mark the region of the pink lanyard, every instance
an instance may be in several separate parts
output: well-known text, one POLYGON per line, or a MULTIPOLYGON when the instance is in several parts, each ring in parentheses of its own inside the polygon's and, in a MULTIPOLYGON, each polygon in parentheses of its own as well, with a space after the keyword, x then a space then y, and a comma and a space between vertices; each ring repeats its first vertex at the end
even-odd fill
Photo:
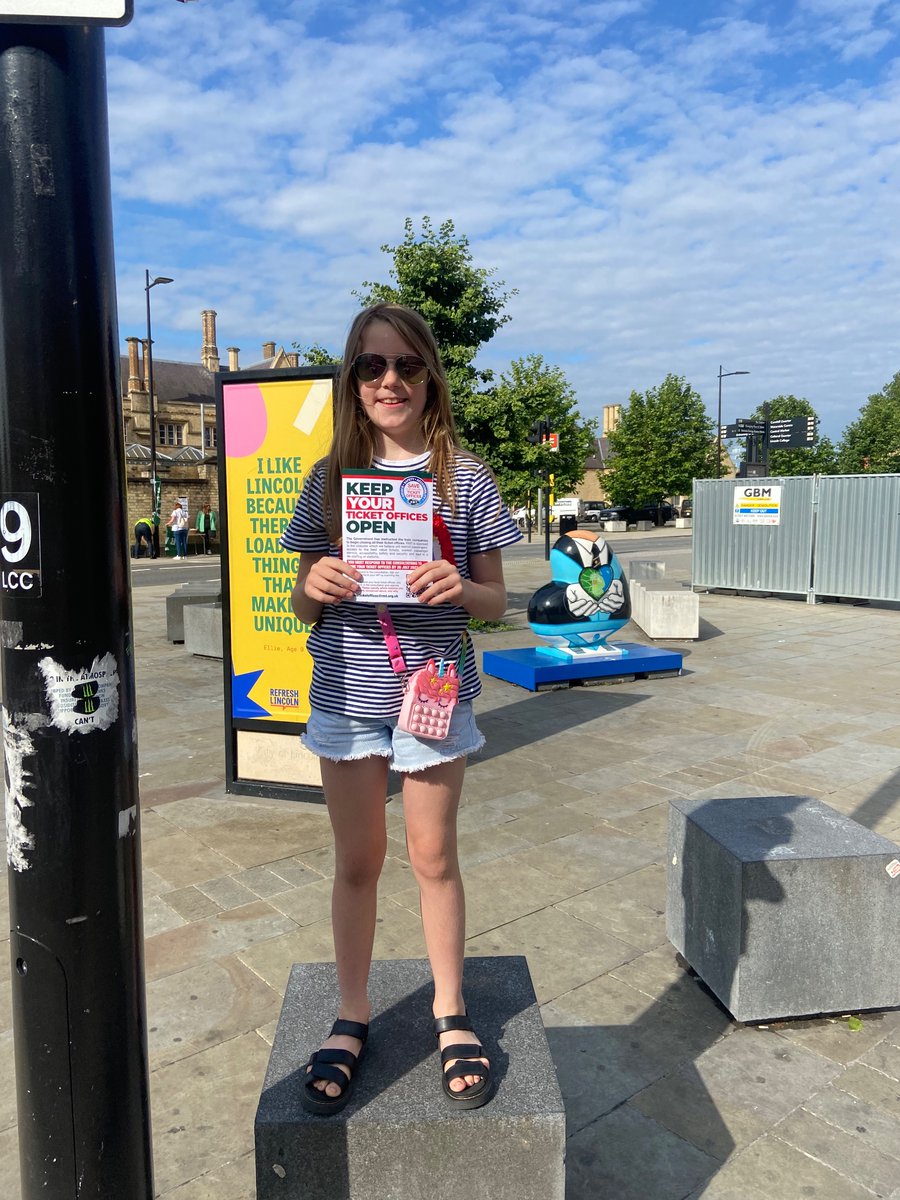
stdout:
MULTIPOLYGON (((392 668, 396 674, 407 674, 408 670, 390 613, 386 604, 376 605, 376 616, 382 631, 392 668)), ((456 562, 455 554, 449 531, 442 517, 438 514, 434 516, 433 523, 434 533, 437 538, 443 558, 455 566, 456 562)), ((466 635, 463 631, 461 646, 459 673, 461 678, 466 656, 466 635)))

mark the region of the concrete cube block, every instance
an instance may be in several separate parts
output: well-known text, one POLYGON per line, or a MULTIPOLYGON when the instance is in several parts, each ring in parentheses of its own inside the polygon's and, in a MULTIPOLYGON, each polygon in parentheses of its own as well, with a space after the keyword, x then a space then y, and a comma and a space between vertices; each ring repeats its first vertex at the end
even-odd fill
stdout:
POLYGON ((818 801, 796 795, 707 800, 675 799, 669 804, 667 930, 669 940, 738 1021, 754 1021, 900 1006, 900 978, 895 957, 900 938, 900 847, 818 801))
POLYGON ((174 643, 181 643, 185 641, 184 624, 184 606, 199 604, 209 604, 217 600, 221 594, 221 586, 207 581, 198 581, 194 583, 185 583, 176 591, 166 597, 167 640, 174 643))
POLYGON ((665 561, 641 560, 635 559, 625 565, 629 582, 648 580, 659 580, 665 578, 666 566, 665 561))
POLYGON ((308 1115, 298 1102, 305 1063, 327 1034, 336 1013, 337 989, 334 963, 297 964, 292 968, 255 1122, 257 1200, 455 1200, 468 1196, 490 1196, 497 1200, 564 1200, 565 1114, 525 958, 514 956, 466 959, 465 985, 468 1008, 499 1081, 494 1099, 478 1110, 457 1111, 442 1093, 437 1043, 432 1033, 430 968, 424 959, 373 962, 370 984, 373 1014, 366 1057, 360 1065, 351 1101, 342 1112, 326 1118, 308 1115))
POLYGON ((617 533, 626 532, 627 528, 627 523, 623 521, 605 521, 601 523, 603 531, 609 533, 617 533))
POLYGON ((691 590, 673 586, 663 580, 638 580, 631 583, 632 618, 649 637, 657 638, 695 639, 699 637, 699 596, 691 590))
POLYGON ((688 529, 692 528, 692 517, 677 517, 675 520, 675 527, 681 529, 688 529))
POLYGON ((184 640, 185 647, 190 653, 200 656, 223 659, 223 621, 221 604, 206 604, 187 605, 183 610, 184 640))
POLYGON ((652 530, 654 527, 653 521, 643 520, 638 520, 635 524, 636 531, 645 532, 652 530))

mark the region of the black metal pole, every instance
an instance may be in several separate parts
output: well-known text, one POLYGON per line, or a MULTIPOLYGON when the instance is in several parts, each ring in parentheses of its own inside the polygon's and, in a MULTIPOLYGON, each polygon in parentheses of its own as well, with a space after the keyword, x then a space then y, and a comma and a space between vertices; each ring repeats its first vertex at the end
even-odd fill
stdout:
POLYGON ((147 325, 146 354, 150 431, 152 531, 152 544, 151 557, 158 558, 160 549, 159 537, 160 515, 160 489, 157 472, 156 426, 154 389, 150 291, 155 285, 174 282, 170 277, 158 277, 151 281, 149 268, 145 272, 146 316, 147 325))
POLYGON ((157 499, 157 473, 156 428, 153 371, 150 292, 151 286, 149 268, 145 273, 146 316, 147 328, 147 376, 150 431, 150 469, 152 520, 152 558, 158 558, 160 550, 160 538, 159 534, 160 514, 157 499))
POLYGON ((14 1030, 22 1200, 72 1200, 76 1195, 151 1200, 152 1182, 141 907, 139 819, 127 521, 113 258, 103 31, 95 27, 0 24, 0 504, 0 680, 5 753, 14 1030))

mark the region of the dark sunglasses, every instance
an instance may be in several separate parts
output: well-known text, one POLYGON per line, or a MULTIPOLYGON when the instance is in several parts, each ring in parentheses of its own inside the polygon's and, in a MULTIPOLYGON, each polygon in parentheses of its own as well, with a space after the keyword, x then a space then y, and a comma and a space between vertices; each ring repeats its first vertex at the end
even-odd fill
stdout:
POLYGON ((383 376, 391 363, 403 382, 412 385, 420 384, 427 379, 429 372, 427 365, 420 357, 413 355, 402 355, 389 358, 375 353, 364 353, 357 356, 352 365, 356 377, 360 382, 373 383, 383 376))

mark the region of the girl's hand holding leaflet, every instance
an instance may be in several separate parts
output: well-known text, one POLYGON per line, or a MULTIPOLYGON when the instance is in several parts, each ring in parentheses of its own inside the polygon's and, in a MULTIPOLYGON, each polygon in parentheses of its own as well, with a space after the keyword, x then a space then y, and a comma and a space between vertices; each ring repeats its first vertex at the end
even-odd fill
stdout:
POLYGON ((310 566, 303 585, 304 595, 321 604, 338 604, 350 598, 360 591, 361 574, 351 566, 337 558, 324 555, 310 566))
POLYGON ((420 565, 407 576, 407 583, 411 591, 422 603, 432 606, 443 604, 460 604, 463 596, 463 581, 456 566, 445 559, 438 559, 420 565))

